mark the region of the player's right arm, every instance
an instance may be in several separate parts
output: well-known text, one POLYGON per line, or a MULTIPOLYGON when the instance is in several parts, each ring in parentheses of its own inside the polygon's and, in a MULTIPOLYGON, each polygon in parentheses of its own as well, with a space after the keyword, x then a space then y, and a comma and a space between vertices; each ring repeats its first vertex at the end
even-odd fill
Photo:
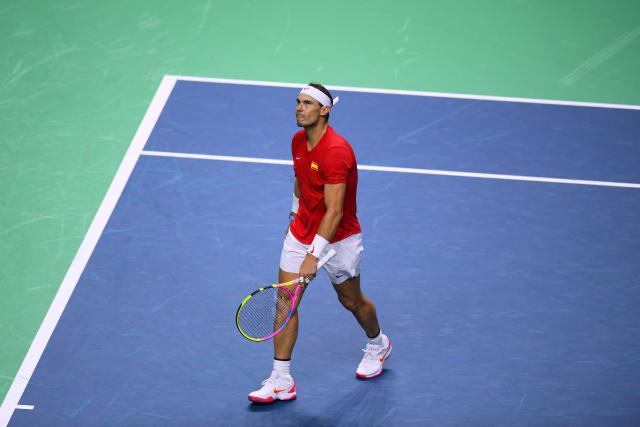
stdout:
MULTIPOLYGON (((298 185, 297 178, 294 178, 294 189, 293 194, 295 197, 295 198, 299 199, 300 195, 300 191, 298 185)), ((292 209, 291 213, 295 215, 295 214, 297 211, 297 209, 295 213, 292 209)))
POLYGON ((292 208, 289 215, 289 220, 288 225, 285 231, 285 236, 286 236, 289 230, 291 223, 293 220, 297 212, 297 207, 299 203, 298 200, 300 196, 300 191, 298 185, 297 178, 294 178, 294 188, 293 195, 294 199, 292 203, 292 208))

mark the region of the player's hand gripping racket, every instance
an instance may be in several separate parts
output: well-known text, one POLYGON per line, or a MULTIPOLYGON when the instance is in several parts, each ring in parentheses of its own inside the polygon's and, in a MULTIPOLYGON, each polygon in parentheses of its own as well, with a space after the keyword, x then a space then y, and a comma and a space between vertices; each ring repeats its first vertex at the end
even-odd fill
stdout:
MULTIPOLYGON (((249 340, 257 342, 264 341, 273 337, 282 331, 295 311, 301 288, 309 282, 300 277, 291 281, 279 284, 275 284, 256 290, 245 298, 237 309, 236 316, 236 325, 239 332, 249 340), (288 287, 297 284, 293 294, 288 287)), ((318 270, 331 258, 336 254, 335 250, 331 249, 318 262, 318 270)))

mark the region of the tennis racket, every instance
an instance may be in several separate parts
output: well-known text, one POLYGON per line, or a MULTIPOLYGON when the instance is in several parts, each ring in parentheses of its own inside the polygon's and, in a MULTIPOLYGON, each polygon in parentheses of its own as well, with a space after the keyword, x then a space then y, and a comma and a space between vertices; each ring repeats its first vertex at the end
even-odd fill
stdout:
MULTIPOLYGON (((303 277, 299 277, 294 280, 257 289, 245 298, 237 309, 236 316, 236 325, 238 330, 246 339, 256 342, 268 340, 282 331, 295 311, 298 298, 302 286, 308 283, 303 277), (293 294, 287 287, 298 284, 293 294)), ((318 270, 331 258, 336 254, 335 250, 331 249, 318 262, 318 270)))

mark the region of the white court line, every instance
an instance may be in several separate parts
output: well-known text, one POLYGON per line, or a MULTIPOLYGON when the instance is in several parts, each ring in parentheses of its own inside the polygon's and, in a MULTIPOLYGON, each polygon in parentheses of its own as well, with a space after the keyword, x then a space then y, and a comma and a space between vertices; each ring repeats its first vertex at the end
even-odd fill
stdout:
MULTIPOLYGON (((535 182, 565 184, 599 186, 627 188, 640 188, 640 183, 632 183, 601 181, 555 178, 497 174, 451 171, 416 168, 395 167, 368 165, 358 165, 359 170, 415 174, 436 175, 473 178, 535 182)), ((286 160, 263 158, 228 156, 170 152, 152 151, 144 150, 141 154, 147 156, 211 160, 237 162, 283 165, 291 165, 294 163, 290 160, 286 160)))
POLYGON ((16 409, 23 410, 34 410, 35 406, 33 405, 16 405, 16 409))
POLYGON ((96 214, 72 263, 68 270, 62 283, 9 389, 0 409, 0 427, 7 426, 15 410, 27 405, 18 404, 50 338, 102 233, 144 147, 176 83, 174 78, 165 76, 162 81, 143 119, 96 214))
POLYGON ((561 83, 566 86, 571 86, 585 75, 603 63, 633 42, 640 34, 640 26, 639 26, 629 32, 625 33, 609 45, 597 52, 582 63, 570 73, 561 79, 561 83))
MULTIPOLYGON (((528 98, 478 95, 470 94, 438 92, 386 89, 328 85, 326 87, 331 90, 353 92, 417 96, 444 98, 463 99, 537 104, 584 107, 637 110, 640 110, 640 105, 635 105, 604 103, 572 101, 528 98)), ((274 87, 295 88, 301 88, 307 84, 301 83, 273 82, 265 81, 213 78, 190 76, 185 76, 175 75, 175 79, 185 81, 244 85, 274 87)))

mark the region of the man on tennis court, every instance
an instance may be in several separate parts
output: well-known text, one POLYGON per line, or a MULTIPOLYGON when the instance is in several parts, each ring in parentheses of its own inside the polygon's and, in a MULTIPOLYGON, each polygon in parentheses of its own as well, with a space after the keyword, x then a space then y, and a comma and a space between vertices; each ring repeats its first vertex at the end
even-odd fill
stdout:
MULTIPOLYGON (((359 265, 363 249, 361 228, 356 215, 357 167, 355 155, 350 144, 328 125, 329 113, 338 100, 333 98, 329 91, 320 84, 312 83, 302 89, 296 100, 296 114, 297 126, 304 128, 293 136, 292 151, 295 175, 293 202, 291 212, 292 220, 282 248, 279 273, 279 284, 302 276, 309 280, 316 276, 318 259, 332 247, 337 253, 324 266, 340 301, 347 310, 351 311, 368 337, 364 355, 356 371, 356 376, 365 379, 381 375, 383 362, 389 357, 392 348, 389 338, 381 332, 374 304, 364 296, 360 288, 360 278, 359 265)), ((298 335, 298 314, 297 309, 282 332, 274 337, 274 354, 273 369, 270 377, 263 381, 261 389, 249 393, 249 400, 263 403, 296 398, 296 385, 290 373, 291 355, 298 335)))

